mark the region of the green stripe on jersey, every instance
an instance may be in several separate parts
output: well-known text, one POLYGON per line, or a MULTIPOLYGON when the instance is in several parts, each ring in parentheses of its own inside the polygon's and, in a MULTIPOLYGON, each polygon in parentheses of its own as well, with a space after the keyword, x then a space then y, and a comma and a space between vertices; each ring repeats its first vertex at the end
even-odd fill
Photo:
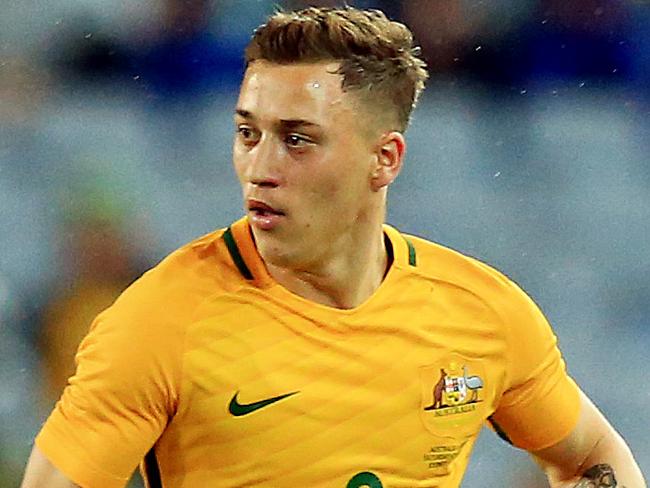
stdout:
POLYGON ((254 279, 253 275, 247 266, 238 248, 231 229, 230 227, 223 233, 223 238, 233 261, 242 275, 248 280, 252 280, 254 279))

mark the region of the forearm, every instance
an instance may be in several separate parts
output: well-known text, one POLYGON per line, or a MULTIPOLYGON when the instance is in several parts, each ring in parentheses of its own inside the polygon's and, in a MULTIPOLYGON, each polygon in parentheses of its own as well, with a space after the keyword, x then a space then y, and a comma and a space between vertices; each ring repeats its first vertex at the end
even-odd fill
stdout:
POLYGON ((585 460, 581 463, 575 473, 563 473, 550 467, 545 468, 552 488, 647 488, 642 474, 630 450, 623 439, 615 432, 609 432, 596 443, 585 460))
POLYGON ((80 487, 72 482, 47 459, 38 447, 34 446, 27 465, 21 488, 78 488, 80 487))
POLYGON ((647 488, 640 470, 627 444, 585 394, 580 391, 581 405, 581 414, 577 425, 568 436, 553 446, 531 453, 547 475, 552 488, 647 488))

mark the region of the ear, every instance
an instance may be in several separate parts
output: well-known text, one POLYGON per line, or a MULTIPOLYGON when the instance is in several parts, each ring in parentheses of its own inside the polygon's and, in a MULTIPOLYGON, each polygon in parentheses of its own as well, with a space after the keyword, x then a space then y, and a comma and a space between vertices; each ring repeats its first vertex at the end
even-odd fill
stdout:
POLYGON ((373 191, 377 191, 389 185, 394 181, 401 170, 406 150, 406 143, 403 134, 397 131, 392 131, 382 135, 376 149, 376 165, 372 173, 371 184, 373 191))

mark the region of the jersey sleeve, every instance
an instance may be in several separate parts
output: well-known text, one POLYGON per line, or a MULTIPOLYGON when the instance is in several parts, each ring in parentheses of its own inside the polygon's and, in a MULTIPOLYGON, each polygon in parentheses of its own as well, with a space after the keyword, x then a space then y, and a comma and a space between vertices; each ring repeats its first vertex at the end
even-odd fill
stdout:
POLYGON ((491 420, 492 426, 516 446, 529 451, 534 451, 551 446, 565 438, 577 424, 580 408, 579 389, 567 373, 565 364, 557 345, 557 339, 545 317, 534 302, 516 285, 505 278, 509 290, 504 320, 509 324, 507 332, 508 350, 507 356, 506 383, 507 387, 491 420))
POLYGON ((124 486, 138 464, 160 436, 175 408, 179 364, 173 346, 179 340, 163 327, 155 313, 147 312, 152 308, 146 298, 128 290, 114 305, 95 319, 88 334, 82 342, 76 356, 77 370, 36 439, 36 445, 55 466, 74 482, 85 488, 108 488, 124 486))

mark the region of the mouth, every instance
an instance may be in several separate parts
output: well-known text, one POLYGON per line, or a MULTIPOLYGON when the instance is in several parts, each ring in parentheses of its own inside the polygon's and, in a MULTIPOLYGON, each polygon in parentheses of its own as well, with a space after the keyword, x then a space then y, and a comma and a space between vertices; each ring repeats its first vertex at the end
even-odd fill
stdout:
POLYGON ((253 199, 247 199, 247 203, 246 205, 249 215, 249 219, 252 226, 260 230, 266 231, 270 231, 274 229, 284 221, 285 214, 282 210, 275 208, 264 202, 253 199))
POLYGON ((247 208, 249 212, 255 217, 262 218, 271 218, 277 216, 283 216, 286 214, 281 210, 277 209, 268 204, 258 200, 252 199, 247 199, 247 208))

